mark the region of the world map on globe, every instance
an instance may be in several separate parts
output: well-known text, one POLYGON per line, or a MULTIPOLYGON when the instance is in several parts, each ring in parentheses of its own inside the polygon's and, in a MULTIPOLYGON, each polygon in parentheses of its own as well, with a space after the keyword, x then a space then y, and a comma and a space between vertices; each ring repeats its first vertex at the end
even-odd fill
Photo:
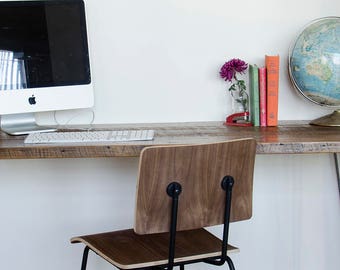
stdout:
POLYGON ((314 21, 306 26, 297 38, 290 50, 289 59, 289 71, 292 82, 302 95, 311 101, 320 105, 335 107, 340 106, 340 17, 327 17, 314 21))

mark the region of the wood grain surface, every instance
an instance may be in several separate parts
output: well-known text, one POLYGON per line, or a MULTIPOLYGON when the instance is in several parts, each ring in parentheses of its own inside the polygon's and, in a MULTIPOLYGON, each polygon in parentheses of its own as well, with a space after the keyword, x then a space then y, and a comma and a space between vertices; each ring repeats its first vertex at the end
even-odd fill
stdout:
POLYGON ((137 187, 134 230, 139 234, 168 232, 170 228, 170 218, 172 198, 166 194, 167 186, 172 182, 178 182, 183 188, 178 200, 178 211, 177 230, 188 230, 223 224, 226 193, 221 187, 221 182, 224 177, 229 175, 233 177, 235 182, 233 187, 230 222, 249 219, 252 214, 253 173, 254 169, 256 141, 252 139, 243 139, 210 144, 196 145, 153 147, 145 148, 141 154, 137 187))
MULTIPOLYGON (((98 125, 93 126, 94 129, 114 130, 129 129, 133 130, 138 129, 155 129, 155 137, 153 141, 130 142, 118 143, 68 144, 25 145, 24 140, 26 136, 10 136, 0 131, 0 159, 70 158, 118 157, 138 157, 145 146, 158 145, 191 144, 204 143, 210 143, 242 138, 254 138, 257 142, 257 154, 298 154, 331 153, 340 152, 340 127, 325 127, 309 125, 306 121, 286 121, 279 123, 278 127, 225 127, 222 122, 202 122, 180 123, 142 124, 98 125)), ((83 128, 85 126, 75 126, 72 131, 83 128)))
MULTIPOLYGON (((99 255, 114 265, 122 269, 131 269, 139 267, 146 267, 166 264, 168 262, 169 234, 165 233, 160 234, 142 235, 137 234, 131 229, 126 230, 76 237, 71 239, 71 243, 83 243, 88 246, 99 255)), ((176 238, 176 252, 175 263, 212 257, 221 255, 221 240, 216 237, 204 229, 178 232, 176 238)), ((227 253, 237 252, 238 249, 228 244, 227 253)))

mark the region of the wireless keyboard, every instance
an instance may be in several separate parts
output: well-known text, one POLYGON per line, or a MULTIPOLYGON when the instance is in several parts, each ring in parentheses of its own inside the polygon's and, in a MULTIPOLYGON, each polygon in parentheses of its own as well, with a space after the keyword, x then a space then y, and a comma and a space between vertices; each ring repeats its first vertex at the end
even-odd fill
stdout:
POLYGON ((154 130, 120 130, 118 131, 87 131, 65 132, 36 133, 29 134, 26 138, 24 142, 27 144, 35 144, 58 143, 80 143, 103 142, 119 142, 136 141, 153 140, 154 134, 154 130))

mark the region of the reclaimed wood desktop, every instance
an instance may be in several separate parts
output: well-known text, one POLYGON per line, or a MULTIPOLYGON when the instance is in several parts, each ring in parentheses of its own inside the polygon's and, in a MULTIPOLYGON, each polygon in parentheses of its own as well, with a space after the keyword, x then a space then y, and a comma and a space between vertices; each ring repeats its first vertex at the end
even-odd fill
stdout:
MULTIPOLYGON (((257 154, 302 154, 325 153, 333 153, 340 152, 340 128, 336 127, 329 127, 311 126, 305 121, 284 121, 277 127, 225 127, 222 122, 169 123, 153 124, 131 124, 109 125, 95 125, 94 129, 155 129, 155 137, 153 141, 126 142, 120 143, 65 144, 50 144, 40 145, 36 144, 30 145, 24 143, 25 136, 10 136, 0 131, 0 159, 32 159, 55 158, 83 158, 106 157, 138 157, 142 149, 147 146, 156 145, 182 144, 203 143, 222 141, 233 139, 250 137, 257 139, 257 154)), ((74 129, 82 128, 79 126, 74 129)))

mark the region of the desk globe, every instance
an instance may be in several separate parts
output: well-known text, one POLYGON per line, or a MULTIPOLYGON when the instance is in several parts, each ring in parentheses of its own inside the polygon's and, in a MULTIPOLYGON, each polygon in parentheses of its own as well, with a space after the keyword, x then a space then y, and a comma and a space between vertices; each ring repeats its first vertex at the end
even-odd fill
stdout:
POLYGON ((289 72, 291 80, 295 87, 305 98, 314 103, 323 106, 334 108, 336 109, 332 114, 313 120, 310 124, 326 126, 340 126, 340 17, 326 17, 313 21, 304 28, 291 47, 289 53, 289 72))

